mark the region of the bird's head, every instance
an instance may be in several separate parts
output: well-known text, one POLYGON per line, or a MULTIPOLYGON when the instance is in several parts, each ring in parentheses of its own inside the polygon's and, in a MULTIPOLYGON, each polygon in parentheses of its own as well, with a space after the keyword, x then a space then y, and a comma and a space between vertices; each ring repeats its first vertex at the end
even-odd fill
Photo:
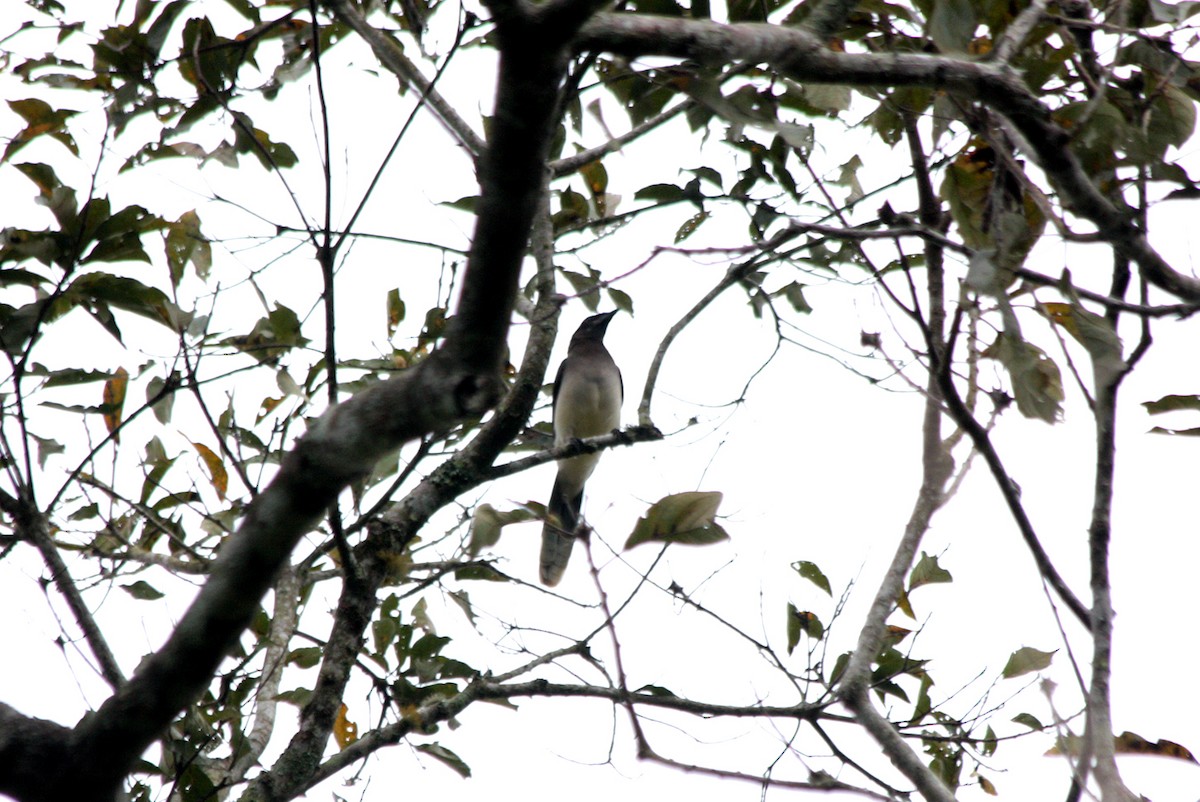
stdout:
POLYGON ((572 343, 587 340, 601 341, 611 320, 618 311, 614 310, 609 312, 597 314, 589 317, 583 321, 572 337, 572 343))

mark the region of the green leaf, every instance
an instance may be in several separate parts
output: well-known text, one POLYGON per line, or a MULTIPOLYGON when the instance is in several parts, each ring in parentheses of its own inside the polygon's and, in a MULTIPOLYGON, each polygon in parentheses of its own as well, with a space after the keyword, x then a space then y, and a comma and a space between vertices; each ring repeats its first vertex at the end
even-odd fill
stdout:
POLYGON ((1200 410, 1200 395, 1173 395, 1165 396, 1155 401, 1143 402, 1142 404, 1146 409, 1148 414, 1155 415, 1178 410, 1200 410))
MULTIPOLYGON (((428 635, 432 635, 436 636, 436 629, 431 619, 428 614, 428 606, 426 598, 422 597, 412 608, 410 615, 413 625, 419 628, 428 635)), ((418 645, 425 642, 426 638, 422 638, 418 645)), ((418 647, 414 647, 415 654, 418 647)))
POLYGON ((187 211, 177 221, 167 224, 167 232, 165 238, 165 249, 173 286, 178 286, 183 277, 186 266, 190 263, 194 268, 198 277, 203 280, 207 279, 212 263, 212 254, 211 245, 200 230, 200 220, 195 211, 187 211))
POLYGON ((70 187, 62 185, 52 168, 42 163, 22 163, 14 166, 36 185, 40 193, 39 203, 49 207, 65 233, 70 233, 76 221, 78 212, 78 202, 75 191, 70 187))
POLYGON ((633 314, 633 302, 631 297, 628 293, 610 286, 606 288, 606 293, 610 299, 618 309, 631 315, 633 314))
POLYGON ((1188 436, 1200 436, 1200 427, 1196 427, 1184 429, 1173 429, 1162 427, 1153 427, 1150 431, 1150 433, 1169 435, 1188 436))
POLYGON ((164 594, 141 579, 130 584, 124 585, 121 587, 134 598, 140 600, 146 600, 151 601, 163 598, 164 594))
POLYGON ((564 269, 560 271, 571 285, 576 295, 578 295, 589 311, 595 312, 598 307, 600 298, 599 291, 601 284, 601 277, 598 271, 588 267, 588 273, 584 274, 564 269))
POLYGON ((795 312, 803 314, 810 314, 813 310, 804 296, 804 289, 806 285, 796 282, 792 282, 783 288, 773 293, 772 297, 784 296, 795 312))
POLYGON ((1200 12, 1200 3, 1195 0, 1184 0, 1180 2, 1170 3, 1163 0, 1149 0, 1148 9, 1154 21, 1161 23, 1179 24, 1200 12))
POLYGON ((827 578, 815 563, 808 561, 799 561, 791 565, 801 577, 810 581, 829 595, 831 596, 831 586, 827 578))
POLYGON ((952 582, 952 575, 940 566, 936 556, 930 556, 923 551, 921 558, 910 574, 908 592, 927 584, 952 582))
POLYGON ((432 757, 442 762, 465 779, 471 777, 471 771, 468 765, 454 752, 439 744, 438 743, 416 745, 415 749, 432 757))
POLYGON ((452 208, 474 214, 476 210, 479 201, 479 197, 475 195, 465 196, 453 201, 447 201, 440 204, 452 208))
POLYGON ((643 188, 635 192, 634 199, 639 200, 647 200, 662 203, 671 203, 685 200, 686 196, 683 188, 669 184, 655 184, 643 188))
POLYGON ((973 3, 969 0, 934 0, 933 8, 929 21, 929 33, 934 42, 943 53, 964 53, 971 41, 978 22, 973 3))
POLYGON ((1055 651, 1045 652, 1029 647, 1023 647, 1012 653, 1002 672, 1002 677, 1006 679, 1021 676, 1028 673, 1045 669, 1050 665, 1055 651))
POLYGON ((680 226, 675 235, 674 243, 678 244, 688 238, 708 219, 709 215, 707 211, 701 210, 686 221, 680 226))
POLYGON ((66 294, 76 303, 93 304, 100 301, 105 305, 131 312, 160 323, 177 332, 183 330, 190 320, 190 315, 183 312, 162 291, 131 278, 117 276, 101 272, 91 272, 81 276, 71 283, 66 294))
POLYGON ((9 108, 22 117, 26 123, 26 127, 10 140, 0 161, 8 161, 16 152, 39 136, 47 135, 60 142, 75 156, 79 156, 79 150, 66 126, 67 121, 79 111, 55 109, 43 100, 35 98, 8 101, 9 108))
POLYGON ((807 635, 814 640, 820 640, 824 634, 824 627, 815 613, 799 610, 789 602, 787 610, 788 619, 787 624, 788 651, 790 655, 798 643, 802 633, 807 635))
POLYGON ((494 546, 499 540, 502 528, 508 524, 526 522, 540 517, 530 508, 525 507, 503 512, 495 509, 492 505, 485 503, 477 506, 473 516, 469 534, 468 553, 471 558, 477 557, 479 553, 494 546))
MULTIPOLYGON (((1076 297, 1072 297, 1070 303, 1044 303, 1043 308, 1055 323, 1063 328, 1086 349, 1092 360, 1097 385, 1104 386, 1123 373, 1127 367, 1123 357, 1123 347, 1112 323, 1106 318, 1084 308, 1076 297)), ((1074 296, 1074 292, 1068 287, 1069 296, 1074 296)))
POLYGON ((1035 731, 1043 730, 1046 727, 1035 717, 1028 713, 1020 713, 1013 718, 1012 721, 1023 725, 1035 731))
POLYGON ((719 492, 704 492, 694 491, 667 496, 652 505, 645 516, 639 520, 624 546, 625 551, 646 542, 677 543, 696 545, 706 545, 728 539, 728 535, 714 520, 723 495, 719 492))
POLYGON ((830 686, 836 685, 840 680, 844 674, 851 658, 851 653, 847 652, 839 655, 835 662, 832 670, 827 679, 827 684, 830 686))
POLYGON ((389 338, 393 336, 400 323, 404 320, 406 309, 405 303, 400 296, 399 289, 394 288, 387 293, 386 301, 387 323, 387 332, 389 338))
POLYGON ((298 707, 302 708, 309 702, 312 697, 312 690, 305 688, 298 688, 293 690, 282 692, 276 695, 276 700, 292 704, 298 707))
POLYGON ((37 460, 40 468, 44 468, 47 460, 51 456, 63 453, 65 452, 65 447, 57 441, 51 439, 40 437, 31 433, 30 435, 37 444, 37 460))
POLYGON ((998 747, 998 740, 993 728, 989 725, 986 730, 981 753, 984 757, 989 757, 995 754, 998 747))
POLYGON ((799 609, 790 603, 787 606, 787 648, 788 654, 791 654, 796 646, 799 642, 802 629, 799 609))
POLYGON ((568 187, 559 194, 560 209, 551 216, 555 232, 560 233, 588 220, 590 216, 590 211, 587 200, 583 195, 568 187))
POLYGON ((507 582, 509 578, 489 565, 476 562, 455 570, 454 577, 461 581, 484 581, 507 582))
POLYGON ((983 356, 999 360, 1009 374, 1019 411, 1027 417, 1054 423, 1059 419, 1064 394, 1059 367, 1039 348, 1027 343, 1017 334, 1006 331, 1000 334, 992 345, 984 351, 983 356))
POLYGON ((912 716, 909 721, 909 725, 915 725, 920 723, 932 710, 932 705, 929 691, 933 684, 932 678, 927 673, 922 675, 920 687, 912 716))
MULTIPOLYGON (((157 376, 150 379, 147 384, 146 393, 147 402, 158 399, 152 406, 152 410, 157 420, 161 423, 169 423, 176 393, 168 391, 168 381, 157 376)), ((173 377, 173 382, 177 382, 178 377, 173 377)))
POLYGON ((450 591, 448 595, 459 607, 474 626, 476 618, 469 596, 466 591, 450 591))
MULTIPOLYGON (((68 386, 99 381, 108 381, 115 375, 110 371, 103 371, 70 368, 48 372, 44 386, 48 388, 60 386, 68 386)), ((32 375, 37 369, 29 371, 32 375)))
POLYGON ((674 692, 660 685, 648 684, 639 688, 634 692, 663 698, 678 698, 674 692))
POLYGON ((312 668, 319 664, 324 653, 320 647, 306 647, 293 650, 288 655, 287 662, 298 666, 302 668, 312 668))

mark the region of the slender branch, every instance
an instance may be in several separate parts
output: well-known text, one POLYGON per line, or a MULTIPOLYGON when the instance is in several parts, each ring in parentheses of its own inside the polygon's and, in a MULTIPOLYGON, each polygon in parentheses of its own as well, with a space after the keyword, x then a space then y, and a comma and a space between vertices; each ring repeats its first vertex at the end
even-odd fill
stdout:
MULTIPOLYGON (((954 795, 908 745, 889 720, 878 712, 869 696, 871 667, 879 652, 886 633, 886 622, 903 590, 905 578, 912 564, 918 547, 944 497, 945 488, 953 469, 953 463, 945 449, 941 433, 942 403, 937 374, 939 360, 949 361, 944 334, 945 304, 939 245, 929 243, 928 291, 931 319, 921 324, 933 362, 926 389, 922 429, 922 479, 912 511, 889 567, 877 591, 838 689, 840 698, 856 715, 858 721, 875 739, 891 762, 912 782, 929 801, 948 802, 954 795)), ((932 223, 939 211, 928 182, 919 181, 923 222, 932 223)), ((914 122, 910 118, 907 131, 913 165, 925 164, 925 159, 914 122)))
POLYGON ((125 677, 102 632, 71 576, 68 568, 50 534, 45 517, 35 513, 24 522, 22 535, 35 545, 50 571, 52 582, 64 598, 99 665, 101 675, 112 688, 119 689, 125 682, 125 677))
MULTIPOLYGON (((486 469, 527 420, 544 378, 556 330, 558 302, 551 292, 541 292, 521 368, 502 405, 467 446, 435 470, 369 530, 369 537, 354 551, 360 574, 355 582, 345 582, 324 653, 316 687, 303 712, 299 730, 270 769, 254 780, 243 795, 244 800, 291 798, 322 778, 319 767, 348 678, 376 605, 376 593, 391 571, 389 555, 403 553, 412 539, 432 514, 463 492, 487 479, 486 469)), ((551 288, 552 260, 540 259, 544 266, 537 279, 543 290, 551 288)), ((547 222, 534 227, 536 243, 546 239, 536 234, 547 222)))
POLYGON ((550 163, 549 167, 555 177, 568 175, 587 164, 619 150, 625 145, 654 130, 695 106, 697 101, 686 99, 666 110, 636 125, 624 134, 619 135, 600 145, 583 151, 574 155, 561 158, 550 163))
POLYGON ((1089 530, 1092 604, 1091 617, 1091 632, 1093 644, 1092 673, 1087 698, 1087 741, 1095 760, 1094 771, 1100 791, 1101 802, 1134 802, 1138 799, 1123 783, 1115 760, 1110 691, 1112 664, 1112 644, 1113 614, 1109 569, 1109 545, 1111 537, 1111 513, 1114 485, 1116 417, 1116 406, 1120 377, 1115 377, 1095 388, 1096 462, 1092 518, 1089 530))
MULTIPOLYGON (((650 411, 652 398, 666 353, 679 335, 689 325, 712 303, 723 293, 760 267, 759 258, 753 256, 740 264, 731 266, 721 280, 687 311, 668 331, 660 343, 651 362, 643 388, 642 397, 638 407, 639 425, 643 427, 653 427, 650 411)), ((799 223, 795 228, 786 228, 774 235, 757 249, 760 254, 771 254, 782 245, 802 233, 804 227, 799 223)))
POLYGON ((266 637, 267 645, 263 659, 263 672, 255 691, 256 705, 253 722, 247 735, 247 748, 236 752, 237 758, 229 770, 228 783, 240 783, 250 768, 256 764, 263 753, 274 731, 278 704, 278 693, 287 657, 289 643, 297 628, 299 616, 300 575, 296 569, 288 567, 281 575, 274 589, 274 603, 270 626, 266 637))
POLYGON ((657 441, 663 439, 663 434, 654 426, 628 426, 625 429, 594 437, 568 441, 561 445, 549 448, 532 455, 500 464, 487 470, 488 481, 517 474, 546 463, 553 462, 584 454, 596 453, 618 446, 628 446, 636 443, 657 441))
POLYGON ((387 34, 373 26, 349 0, 328 0, 330 6, 337 16, 366 41, 382 65, 393 73, 406 85, 416 88, 427 101, 436 118, 450 135, 464 148, 474 161, 485 151, 486 143, 457 112, 447 100, 434 90, 431 82, 425 78, 418 67, 404 55, 402 48, 387 34))

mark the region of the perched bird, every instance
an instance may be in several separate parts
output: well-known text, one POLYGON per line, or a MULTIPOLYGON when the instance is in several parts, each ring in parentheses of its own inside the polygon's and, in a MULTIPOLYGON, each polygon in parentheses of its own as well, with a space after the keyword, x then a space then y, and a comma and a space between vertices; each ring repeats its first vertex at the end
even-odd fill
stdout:
MULTIPOLYGON (((603 343, 603 337, 616 310, 587 318, 572 336, 567 355, 557 373, 553 393, 553 424, 556 447, 576 439, 598 436, 619 428, 624 385, 620 371, 603 343)), ((571 554, 579 519, 585 483, 592 473, 600 457, 598 452, 559 460, 557 475, 547 507, 549 515, 543 527, 540 566, 541 581, 548 586, 555 586, 561 579, 571 554)))

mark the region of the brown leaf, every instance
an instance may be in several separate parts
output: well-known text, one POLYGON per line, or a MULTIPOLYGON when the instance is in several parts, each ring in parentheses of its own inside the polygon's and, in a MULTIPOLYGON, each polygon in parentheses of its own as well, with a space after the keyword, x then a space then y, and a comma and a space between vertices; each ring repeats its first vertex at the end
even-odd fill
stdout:
POLYGON ((220 457, 205 445, 193 442, 192 444, 200 455, 208 470, 211 482, 220 499, 225 500, 228 485, 228 474, 220 457))
MULTIPOLYGON (((117 429, 122 420, 122 412, 125 399, 129 373, 122 367, 117 369, 112 378, 105 383, 103 393, 103 417, 108 431, 112 433, 117 429)), ((119 434, 114 434, 114 441, 119 443, 119 434)))
POLYGON ((1139 754, 1148 754, 1184 760, 1194 763, 1198 762, 1192 753, 1186 748, 1179 744, 1163 739, 1156 742, 1152 742, 1132 732, 1126 731, 1115 738, 1115 749, 1116 753, 1139 754))
POLYGON ((348 719, 348 709, 345 703, 341 704, 333 726, 333 732, 335 739, 338 744, 340 749, 344 749, 358 740, 358 734, 357 724, 348 719))

